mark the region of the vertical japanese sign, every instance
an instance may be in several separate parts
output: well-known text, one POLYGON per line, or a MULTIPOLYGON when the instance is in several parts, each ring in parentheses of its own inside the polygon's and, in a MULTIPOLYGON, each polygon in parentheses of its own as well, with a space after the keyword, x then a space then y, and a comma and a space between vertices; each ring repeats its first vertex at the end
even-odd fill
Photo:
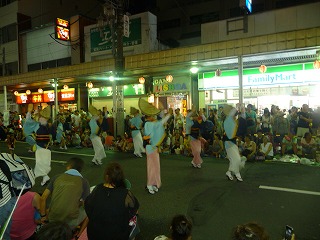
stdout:
MULTIPOLYGON (((90 29, 91 51, 92 53, 107 50, 112 49, 112 39, 111 30, 109 26, 105 26, 104 28, 100 29, 98 27, 90 29)), ((124 36, 123 39, 123 47, 130 46, 141 44, 142 40, 141 39, 141 18, 136 18, 134 19, 130 19, 128 29, 127 27, 128 33, 124 33, 129 37, 124 36)), ((116 37, 115 40, 116 42, 116 37)))

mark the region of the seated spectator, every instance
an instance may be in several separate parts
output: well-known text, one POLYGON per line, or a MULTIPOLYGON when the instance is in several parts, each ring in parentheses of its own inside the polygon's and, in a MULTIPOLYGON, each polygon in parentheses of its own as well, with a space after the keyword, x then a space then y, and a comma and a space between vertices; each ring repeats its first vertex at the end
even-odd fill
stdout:
POLYGON ((134 216, 135 216, 139 207, 139 202, 135 197, 126 187, 125 179, 123 171, 121 167, 118 163, 109 163, 105 170, 104 177, 104 183, 98 185, 87 198, 85 202, 85 208, 89 221, 87 229, 87 235, 90 240, 112 239, 123 240, 128 240, 130 235, 129 220, 134 216))
POLYGON ((260 129, 258 130, 257 131, 257 136, 254 137, 254 141, 256 144, 257 149, 260 149, 260 144, 262 144, 263 140, 263 135, 264 137, 262 130, 260 129))
POLYGON ((183 142, 184 140, 182 134, 181 136, 179 131, 175 131, 174 136, 172 138, 172 142, 171 153, 175 153, 176 148, 177 149, 182 150, 183 148, 183 142))
POLYGON ((43 226, 36 235, 36 240, 71 240, 72 238, 72 231, 69 226, 65 223, 61 222, 51 222, 53 223, 49 223, 43 226))
POLYGON ((60 221, 68 224, 71 229, 75 229, 86 217, 86 215, 83 206, 84 201, 90 192, 90 187, 88 182, 81 174, 82 169, 84 165, 84 160, 75 157, 68 160, 67 167, 66 166, 67 171, 52 178, 49 184, 43 193, 41 197, 41 208, 40 212, 43 221, 48 219, 50 223, 51 222, 60 221), (46 202, 50 194, 52 195, 49 209, 47 217, 47 213, 46 202))
POLYGON ((222 139, 221 141, 221 136, 219 134, 215 133, 214 135, 214 139, 212 145, 212 156, 217 157, 215 158, 220 158, 223 153, 224 149, 224 145, 222 139))
POLYGON ((118 151, 122 151, 122 147, 124 143, 124 141, 121 137, 120 135, 117 135, 115 142, 115 146, 118 151))
POLYGON ((14 212, 12 216, 12 223, 10 233, 11 240, 34 239, 35 235, 35 232, 37 228, 38 224, 41 224, 41 219, 39 211, 40 209, 40 196, 37 192, 26 191, 20 197, 14 212))
POLYGON ((133 151, 134 147, 133 142, 132 136, 131 138, 126 132, 124 135, 124 142, 122 147, 122 151, 125 152, 129 152, 133 151))
POLYGON ((250 135, 246 135, 244 141, 244 149, 241 153, 241 155, 246 157, 248 161, 252 161, 255 160, 255 156, 257 151, 256 144, 255 142, 251 140, 251 136, 250 135))
POLYGON ((81 139, 78 133, 73 130, 71 132, 71 145, 72 147, 81 148, 81 139))
POLYGON ((234 240, 268 240, 270 239, 268 234, 264 228, 260 225, 256 223, 252 222, 244 224, 243 224, 236 226, 234 230, 233 229, 232 238, 234 240))
POLYGON ((284 136, 282 140, 281 149, 281 151, 282 155, 287 154, 293 154, 297 155, 297 139, 290 131, 289 134, 284 136))
POLYGON ((109 149, 113 148, 114 146, 115 139, 114 136, 112 136, 111 132, 107 132, 107 137, 106 135, 104 143, 106 148, 109 149))
POLYGON ((273 159, 274 154, 273 150, 273 146, 271 142, 269 141, 269 137, 267 136, 263 136, 263 142, 260 146, 259 151, 258 151, 256 159, 259 160, 265 160, 265 159, 269 160, 273 159))
POLYGON ((184 155, 187 156, 192 156, 192 152, 190 144, 190 138, 189 136, 185 136, 184 139, 183 147, 184 151, 184 155))
POLYGON ((192 238, 191 234, 192 230, 192 223, 190 219, 184 215, 177 215, 173 217, 170 228, 170 233, 171 231, 170 237, 167 237, 163 235, 158 236, 153 240, 191 240, 192 238))
POLYGON ((85 130, 81 136, 81 142, 83 147, 91 148, 92 147, 92 143, 90 137, 90 129, 86 128, 88 129, 85 129, 85 130))
POLYGON ((315 141, 312 137, 311 133, 310 132, 306 132, 301 140, 302 152, 302 157, 305 157, 306 155, 310 156, 311 159, 315 159, 316 158, 316 154, 317 146, 315 141))

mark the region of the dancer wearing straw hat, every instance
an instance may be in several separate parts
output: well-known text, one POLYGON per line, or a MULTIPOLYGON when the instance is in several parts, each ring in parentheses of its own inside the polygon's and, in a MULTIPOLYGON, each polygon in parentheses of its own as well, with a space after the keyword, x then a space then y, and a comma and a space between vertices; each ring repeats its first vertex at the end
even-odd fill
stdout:
POLYGON ((133 107, 131 107, 130 110, 130 114, 134 116, 134 117, 129 120, 131 132, 133 140, 134 148, 134 155, 141 158, 142 157, 142 153, 145 153, 145 150, 143 146, 143 142, 141 132, 143 122, 139 113, 139 110, 133 107))
MULTIPOLYGON (((51 109, 49 105, 47 107, 39 111, 38 122, 32 119, 28 119, 25 124, 25 128, 26 127, 30 133, 31 132, 35 133, 35 140, 36 144, 32 147, 35 152, 35 156, 36 162, 34 170, 35 177, 43 177, 41 182, 41 186, 43 186, 51 179, 48 175, 51 169, 51 152, 48 148, 51 143, 51 137, 49 128, 48 123, 49 118, 50 120, 51 113, 51 109)), ((33 109, 33 104, 28 104, 28 115, 33 109)))
POLYGON ((144 130, 144 135, 143 139, 150 142, 146 145, 147 165, 147 183, 146 190, 151 194, 155 194, 159 189, 161 185, 160 164, 159 147, 165 137, 165 130, 164 125, 168 120, 171 114, 169 114, 160 120, 157 120, 156 115, 160 113, 161 111, 148 102, 141 98, 139 100, 139 107, 141 111, 146 117, 147 122, 145 123, 144 130))
POLYGON ((225 147, 229 161, 229 167, 227 172, 226 173, 227 178, 232 181, 233 179, 233 175, 231 174, 235 174, 235 176, 238 181, 242 182, 243 180, 240 174, 240 167, 245 163, 241 161, 241 159, 238 147, 236 143, 236 136, 238 125, 236 118, 236 114, 237 110, 233 107, 230 105, 225 104, 222 111, 225 118, 224 123, 224 128, 226 135, 225 143, 225 147))
POLYGON ((98 134, 99 130, 99 125, 98 127, 97 121, 99 118, 99 112, 94 106, 90 105, 88 111, 89 109, 89 112, 92 116, 90 121, 89 124, 91 131, 90 137, 93 147, 95 154, 92 160, 92 163, 96 165, 102 165, 102 161, 100 161, 104 158, 106 158, 106 155, 105 150, 100 137, 98 134))

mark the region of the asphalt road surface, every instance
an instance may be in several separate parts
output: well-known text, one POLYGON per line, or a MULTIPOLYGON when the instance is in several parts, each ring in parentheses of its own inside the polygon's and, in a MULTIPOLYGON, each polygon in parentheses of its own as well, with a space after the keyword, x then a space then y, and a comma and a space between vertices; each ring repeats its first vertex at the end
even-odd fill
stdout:
MULTIPOLYGON (((225 240, 230 239, 233 228, 238 224, 254 221, 259 223, 266 228, 272 240, 282 239, 284 234, 285 226, 289 225, 293 227, 298 240, 307 240, 320 239, 320 171, 319 167, 301 165, 289 163, 270 162, 248 163, 242 171, 244 182, 228 181, 225 176, 228 165, 227 159, 215 159, 211 157, 203 158, 204 162, 201 169, 192 168, 190 162, 192 158, 179 155, 169 155, 161 154, 161 164, 162 186, 157 194, 151 195, 145 191, 146 179, 146 158, 137 158, 131 153, 122 153, 109 150, 102 166, 94 166, 90 163, 94 153, 92 149, 73 149, 63 150, 53 147, 52 152, 52 169, 49 175, 53 176, 64 171, 66 160, 73 156, 81 157, 86 164, 82 174, 88 179, 91 187, 103 181, 103 172, 107 163, 111 161, 119 162, 123 166, 126 176, 132 183, 132 191, 140 202, 139 219, 141 231, 136 240, 153 240, 155 236, 163 234, 168 236, 170 220, 176 214, 185 214, 191 217, 194 225, 193 232, 193 240, 225 240)), ((34 167, 34 153, 28 153, 28 144, 17 142, 15 153, 29 166, 34 167)), ((41 179, 38 178, 34 187, 35 191, 42 193, 45 188, 40 186, 41 179)), ((1 141, 0 146, 0 152, 8 152, 6 144, 1 141)))

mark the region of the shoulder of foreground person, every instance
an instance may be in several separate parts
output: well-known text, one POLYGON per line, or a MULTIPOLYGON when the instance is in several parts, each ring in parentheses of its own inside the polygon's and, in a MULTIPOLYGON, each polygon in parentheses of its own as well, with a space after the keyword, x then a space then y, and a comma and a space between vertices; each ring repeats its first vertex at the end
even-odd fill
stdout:
POLYGON ((169 238, 164 235, 160 235, 156 237, 155 236, 154 240, 169 240, 169 238))

